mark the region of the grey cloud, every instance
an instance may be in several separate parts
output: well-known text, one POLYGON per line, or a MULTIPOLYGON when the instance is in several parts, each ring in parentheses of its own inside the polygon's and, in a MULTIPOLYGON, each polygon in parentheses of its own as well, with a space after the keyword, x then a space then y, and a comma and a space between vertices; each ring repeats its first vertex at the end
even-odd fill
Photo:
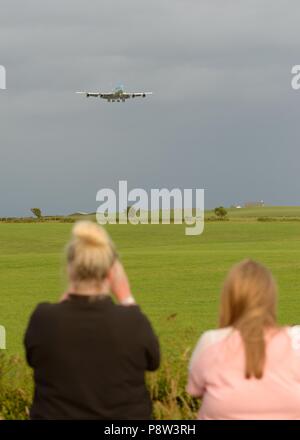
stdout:
POLYGON ((8 90, 0 94, 0 172, 1 202, 0 215, 22 215, 34 204, 51 213, 96 209, 95 194, 102 187, 116 187, 119 179, 127 179, 130 187, 202 187, 206 189, 206 204, 211 206, 262 198, 271 203, 286 204, 298 203, 298 171, 299 153, 297 147, 298 126, 296 117, 300 96, 290 88, 290 67, 300 63, 297 44, 300 34, 298 20, 300 6, 297 1, 246 0, 242 2, 215 0, 154 0, 149 2, 138 0, 111 0, 93 1, 65 0, 48 2, 11 0, 4 2, 0 17, 0 64, 6 65, 8 90), (152 89, 155 93, 150 99, 113 105, 75 95, 77 89, 109 89, 121 80, 128 89, 152 89))

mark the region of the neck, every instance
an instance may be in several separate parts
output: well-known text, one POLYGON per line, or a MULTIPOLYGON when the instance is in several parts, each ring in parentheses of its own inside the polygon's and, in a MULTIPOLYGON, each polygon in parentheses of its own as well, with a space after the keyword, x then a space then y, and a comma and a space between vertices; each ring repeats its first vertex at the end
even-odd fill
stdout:
POLYGON ((108 294, 109 290, 109 287, 108 287, 106 282, 101 283, 97 282, 70 282, 68 288, 68 292, 69 292, 73 294, 91 296, 96 295, 103 295, 108 294))

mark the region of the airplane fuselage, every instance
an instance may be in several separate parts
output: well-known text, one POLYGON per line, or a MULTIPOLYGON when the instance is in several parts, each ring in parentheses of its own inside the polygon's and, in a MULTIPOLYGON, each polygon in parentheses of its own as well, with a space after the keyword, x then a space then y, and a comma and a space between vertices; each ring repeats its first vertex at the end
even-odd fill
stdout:
POLYGON ((99 97, 106 100, 108 102, 124 102, 128 99, 130 98, 141 97, 145 98, 147 94, 151 96, 152 92, 125 92, 123 86, 118 86, 112 91, 107 93, 101 92, 75 92, 77 93, 84 94, 87 98, 90 97, 99 97))

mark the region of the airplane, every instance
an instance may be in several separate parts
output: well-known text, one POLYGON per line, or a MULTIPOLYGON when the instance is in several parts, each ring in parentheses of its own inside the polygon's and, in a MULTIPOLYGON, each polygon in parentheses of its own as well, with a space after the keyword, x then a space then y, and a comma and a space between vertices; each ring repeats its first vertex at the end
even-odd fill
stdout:
POLYGON ((151 92, 126 92, 123 85, 117 85, 119 86, 115 87, 112 91, 107 93, 98 91, 97 92, 79 91, 75 93, 80 94, 84 94, 87 98, 90 97, 99 97, 108 101, 106 102, 125 102, 127 98, 128 99, 130 98, 141 97, 145 98, 147 95, 151 95, 153 93, 151 92))

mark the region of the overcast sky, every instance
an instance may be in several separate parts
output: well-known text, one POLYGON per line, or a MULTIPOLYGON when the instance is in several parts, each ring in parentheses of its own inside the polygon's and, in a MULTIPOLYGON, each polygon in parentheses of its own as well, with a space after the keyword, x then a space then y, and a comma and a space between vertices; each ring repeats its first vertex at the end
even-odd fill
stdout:
POLYGON ((28 215, 30 207, 39 206, 47 214, 97 210, 96 193, 101 188, 116 188, 119 180, 128 180, 128 188, 205 188, 207 207, 264 199, 267 203, 285 205, 300 204, 300 171, 299 124, 300 91, 291 89, 291 67, 300 63, 299 43, 300 37, 300 0, 150 0, 50 0, 0 0, 0 64, 7 69, 7 91, 0 90, 0 191, 1 197, 0 216, 28 215), (84 89, 109 91, 119 81, 129 90, 149 90, 155 92, 151 98, 111 104, 99 99, 87 99, 73 92, 84 89))

